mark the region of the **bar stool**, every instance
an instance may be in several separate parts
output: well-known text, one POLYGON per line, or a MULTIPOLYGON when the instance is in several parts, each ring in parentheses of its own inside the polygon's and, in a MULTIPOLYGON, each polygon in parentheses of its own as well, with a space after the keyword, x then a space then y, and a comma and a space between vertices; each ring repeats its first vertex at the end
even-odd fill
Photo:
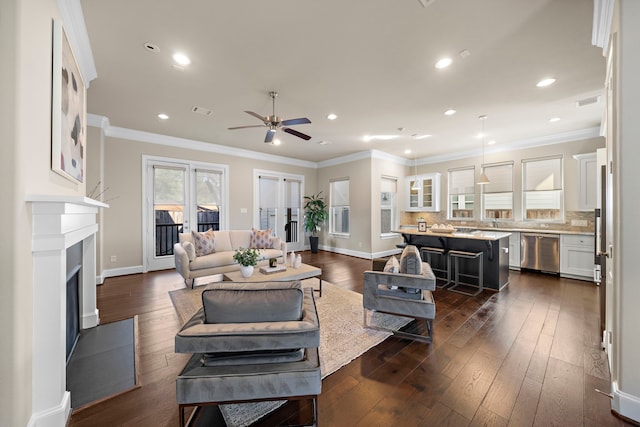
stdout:
POLYGON ((445 288, 451 283, 449 271, 449 259, 447 255, 447 251, 443 248, 429 247, 421 247, 421 256, 423 261, 429 264, 436 277, 436 288, 445 288), (436 267, 432 262, 432 258, 434 255, 438 257, 438 266, 436 267), (441 273, 445 276, 443 277, 438 276, 437 273, 441 273))
POLYGON ((449 250, 448 255, 449 261, 448 265, 449 269, 448 274, 449 282, 453 281, 453 285, 447 289, 449 290, 471 296, 475 296, 479 294, 483 291, 483 252, 471 252, 455 250, 449 250), (469 272, 461 273, 459 263, 460 259, 478 260, 478 275, 469 274, 469 272), (477 285, 459 281, 461 275, 470 278, 475 278, 479 281, 477 285), (476 292, 466 292, 468 291, 457 289, 461 286, 469 288, 475 288, 476 292), (454 273, 453 280, 451 280, 451 272, 452 268, 454 273))

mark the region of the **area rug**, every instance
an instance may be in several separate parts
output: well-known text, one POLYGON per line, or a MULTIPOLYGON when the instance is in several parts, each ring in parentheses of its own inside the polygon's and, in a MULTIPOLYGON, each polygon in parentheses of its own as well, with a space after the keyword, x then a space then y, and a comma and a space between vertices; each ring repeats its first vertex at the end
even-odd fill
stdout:
MULTIPOLYGON (((322 297, 316 296, 316 303, 320 321, 320 345, 319 349, 322 378, 324 378, 350 362, 384 340, 392 334, 385 332, 363 328, 363 316, 362 295, 323 281, 322 297)), ((251 424, 283 404, 285 402, 262 402, 219 406, 229 427, 243 427, 251 424)), ((168 292, 180 319, 184 323, 202 306, 201 294, 208 286, 204 286, 194 289, 181 289, 168 292)), ((374 313, 376 324, 392 330, 397 330, 409 321, 405 318, 378 313, 374 313)), ((318 287, 318 278, 303 280, 303 287, 318 287)))
POLYGON ((110 398, 139 387, 137 353, 136 349, 137 335, 137 317, 100 325, 96 327, 81 331, 77 344, 67 364, 67 386, 71 394, 71 406, 75 412, 110 398))

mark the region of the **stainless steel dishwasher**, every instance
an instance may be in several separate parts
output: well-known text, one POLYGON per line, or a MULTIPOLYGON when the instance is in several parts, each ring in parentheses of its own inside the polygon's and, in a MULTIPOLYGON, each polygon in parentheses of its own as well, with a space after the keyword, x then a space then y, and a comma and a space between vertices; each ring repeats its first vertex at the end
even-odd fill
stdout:
POLYGON ((559 273, 559 234, 526 233, 521 233, 521 268, 537 270, 545 272, 559 273))

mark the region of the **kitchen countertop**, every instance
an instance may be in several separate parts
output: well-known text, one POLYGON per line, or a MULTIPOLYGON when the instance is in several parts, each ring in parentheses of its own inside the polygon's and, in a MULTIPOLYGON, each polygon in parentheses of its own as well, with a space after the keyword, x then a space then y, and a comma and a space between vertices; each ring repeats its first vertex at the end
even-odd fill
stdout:
POLYGON ((425 232, 420 232, 415 229, 414 230, 408 229, 403 229, 405 230, 394 231, 399 233, 415 235, 432 236, 441 237, 456 238, 478 240, 488 240, 492 241, 511 236, 511 232, 505 232, 502 230, 491 229, 491 231, 485 230, 477 230, 469 232, 464 232, 442 233, 435 231, 429 230, 425 232))
MULTIPOLYGON (((549 234, 582 235, 594 236, 594 232, 584 231, 561 230, 549 228, 510 228, 500 227, 496 228, 492 227, 480 227, 466 226, 467 225, 457 228, 496 232, 504 232, 508 233, 515 232, 549 234)), ((401 225, 399 233, 407 232, 407 230, 413 230, 417 234, 425 234, 424 232, 420 233, 417 232, 417 225, 401 225)))

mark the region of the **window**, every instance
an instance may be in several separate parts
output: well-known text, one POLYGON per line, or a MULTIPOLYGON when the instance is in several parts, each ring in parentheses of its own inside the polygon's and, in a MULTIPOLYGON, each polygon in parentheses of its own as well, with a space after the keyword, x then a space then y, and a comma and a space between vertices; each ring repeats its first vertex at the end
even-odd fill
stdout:
POLYGON ((396 219, 396 207, 397 185, 397 179, 389 177, 381 177, 381 197, 380 201, 381 211, 381 234, 383 235, 391 233, 394 228, 397 228, 396 219))
POLYGON ((449 219, 474 218, 475 184, 474 176, 475 174, 475 167, 453 169, 448 171, 448 196, 449 200, 448 207, 448 215, 449 219))
POLYGON ((486 220, 503 219, 513 219, 513 162, 505 163, 485 165, 483 170, 490 182, 482 186, 482 201, 483 205, 482 214, 482 219, 486 220))
POLYGON ((349 205, 350 201, 349 194, 349 179, 341 179, 330 182, 330 197, 329 220, 329 232, 335 234, 349 234, 349 205))
POLYGON ((523 194, 523 205, 524 219, 534 221, 560 221, 564 219, 563 194, 562 156, 551 157, 525 160, 522 161, 522 170, 523 178, 522 182, 523 194))

